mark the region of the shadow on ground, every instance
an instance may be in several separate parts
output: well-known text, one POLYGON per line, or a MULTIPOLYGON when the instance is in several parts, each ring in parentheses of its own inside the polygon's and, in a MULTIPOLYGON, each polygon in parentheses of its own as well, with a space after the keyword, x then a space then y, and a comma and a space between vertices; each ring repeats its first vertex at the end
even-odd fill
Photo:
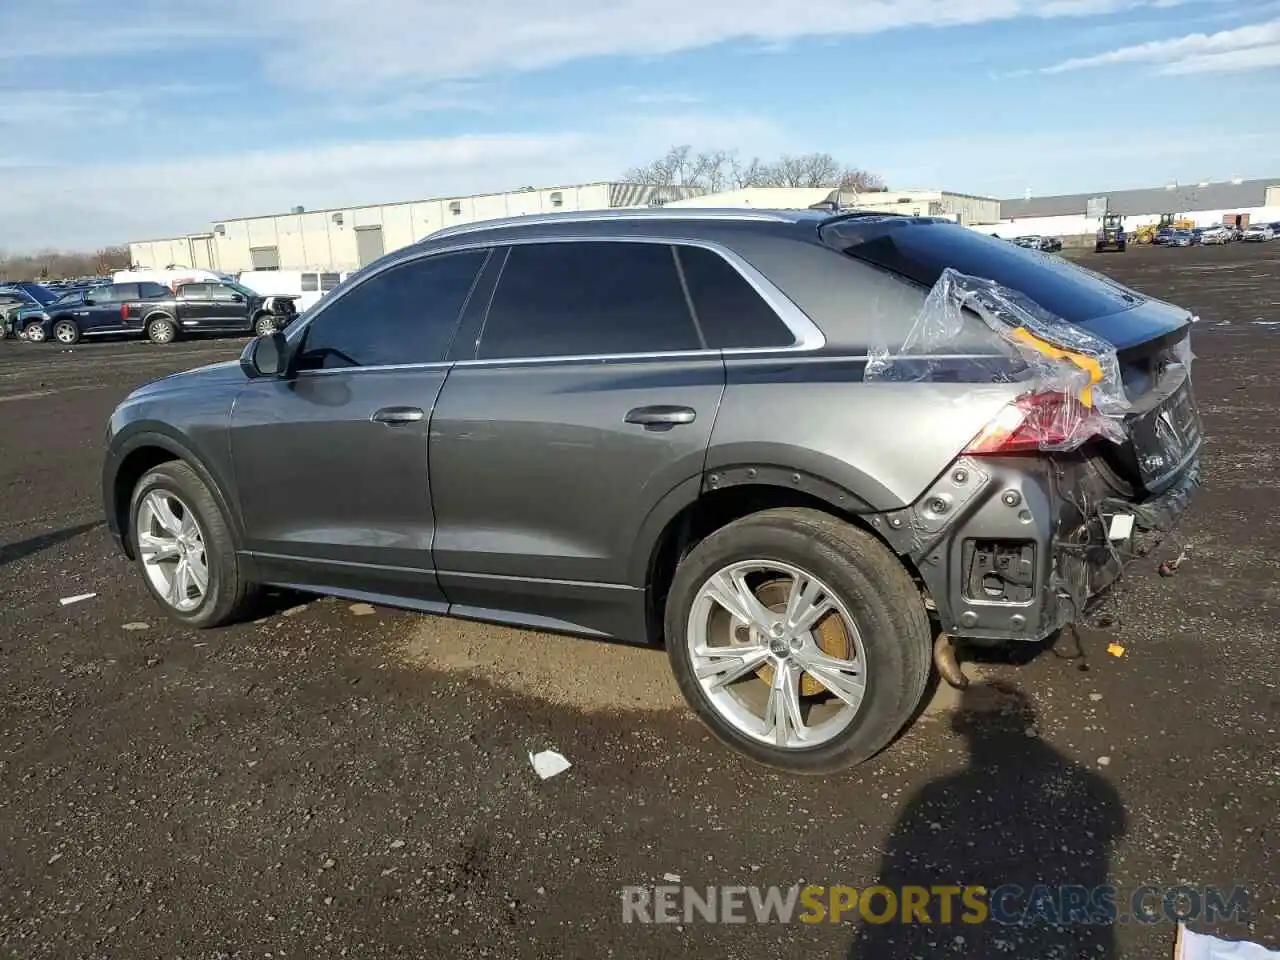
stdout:
POLYGON ((875 883, 884 889, 871 902, 870 923, 867 908, 848 957, 881 959, 948 955, 991 957, 1007 954, 1021 957, 1112 958, 1118 955, 1111 918, 1097 892, 1108 881, 1110 850, 1127 829, 1124 808, 1117 791, 1100 776, 1061 754, 1037 735, 1036 714, 1027 697, 1013 685, 992 683, 967 688, 951 721, 952 730, 965 738, 969 755, 967 767, 924 784, 908 801, 888 836, 875 883), (910 886, 933 893, 915 913, 905 909, 910 886), (986 894, 972 899, 961 888, 984 887, 986 894), (980 903, 987 903, 991 919, 982 921, 980 903))

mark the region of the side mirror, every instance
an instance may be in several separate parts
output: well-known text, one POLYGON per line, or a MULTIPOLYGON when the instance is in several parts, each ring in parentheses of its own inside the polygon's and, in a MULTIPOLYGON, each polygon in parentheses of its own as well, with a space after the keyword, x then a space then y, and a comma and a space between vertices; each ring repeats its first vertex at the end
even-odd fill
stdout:
POLYGON ((243 303, 245 299, 243 295, 237 293, 233 293, 231 297, 231 301, 239 303, 243 303))
POLYGON ((240 359, 241 368, 250 379, 281 376, 288 371, 288 343, 282 332, 277 331, 270 334, 254 338, 245 348, 240 359))
POLYGON ((91 298, 86 298, 83 302, 85 306, 92 306, 96 305, 97 301, 91 298))

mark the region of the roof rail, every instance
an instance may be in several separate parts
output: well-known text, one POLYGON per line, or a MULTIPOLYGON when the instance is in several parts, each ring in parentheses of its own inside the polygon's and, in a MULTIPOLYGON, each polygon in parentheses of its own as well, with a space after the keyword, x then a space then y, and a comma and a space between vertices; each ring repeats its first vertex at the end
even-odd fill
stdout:
POLYGON ((790 211, 737 208, 621 208, 602 210, 559 212, 524 215, 485 220, 445 227, 426 235, 422 240, 446 238, 492 229, 500 229, 511 226, 637 220, 675 220, 742 221, 795 223, 811 211, 790 211))

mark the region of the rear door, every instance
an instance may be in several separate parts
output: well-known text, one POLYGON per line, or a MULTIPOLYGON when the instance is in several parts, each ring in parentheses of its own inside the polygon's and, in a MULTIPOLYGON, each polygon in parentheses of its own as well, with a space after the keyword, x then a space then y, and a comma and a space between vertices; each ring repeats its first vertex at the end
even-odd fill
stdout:
POLYGON ((124 323, 121 313, 122 304, 127 300, 137 298, 138 284, 134 283, 106 285, 86 290, 84 302, 78 309, 77 321, 82 333, 88 334, 113 332, 124 328, 124 323))
POLYGON ((196 331, 216 329, 215 314, 215 307, 212 301, 212 290, 213 284, 201 282, 179 284, 176 289, 176 306, 179 324, 184 328, 196 331))
POLYGON ((511 245, 478 340, 447 378, 432 422, 430 460, 437 529, 434 555, 440 581, 456 615, 530 623, 637 639, 644 635, 644 588, 647 572, 632 569, 638 535, 649 513, 674 490, 699 490, 706 450, 724 388, 724 361, 701 338, 682 288, 672 247, 665 242, 578 240, 511 245))

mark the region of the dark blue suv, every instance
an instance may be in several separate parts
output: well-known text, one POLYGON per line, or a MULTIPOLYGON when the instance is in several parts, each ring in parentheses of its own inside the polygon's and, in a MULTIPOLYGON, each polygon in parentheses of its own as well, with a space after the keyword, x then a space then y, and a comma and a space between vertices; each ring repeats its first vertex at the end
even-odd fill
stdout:
POLYGON ((123 306, 129 302, 163 299, 174 296, 169 288, 154 282, 141 282, 94 286, 65 293, 46 306, 42 315, 29 319, 20 334, 30 341, 37 342, 53 340, 66 345, 76 344, 83 336, 90 336, 136 332, 140 329, 137 322, 127 316, 123 306))

